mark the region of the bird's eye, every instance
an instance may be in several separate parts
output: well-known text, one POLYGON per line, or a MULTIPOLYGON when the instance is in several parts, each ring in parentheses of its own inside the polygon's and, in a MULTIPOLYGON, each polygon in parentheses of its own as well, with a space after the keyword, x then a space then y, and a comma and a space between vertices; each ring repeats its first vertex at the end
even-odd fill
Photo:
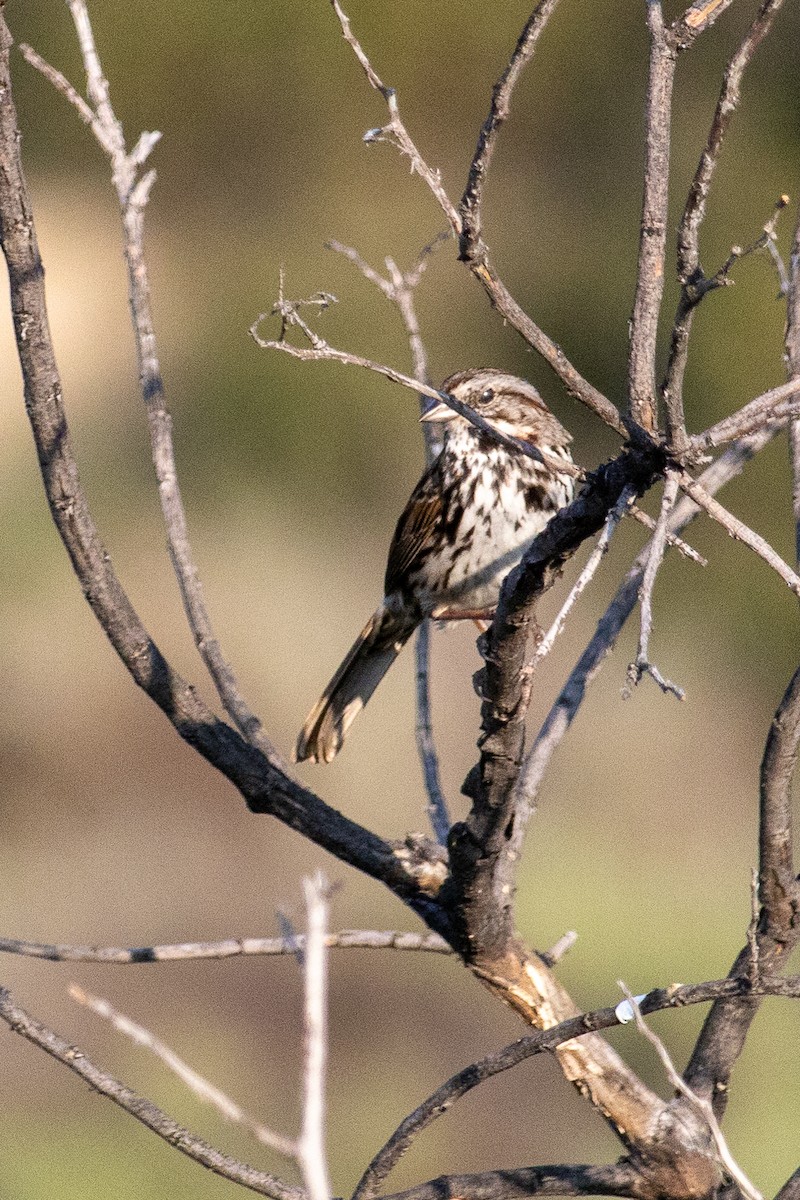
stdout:
POLYGON ((486 388, 482 393, 480 398, 482 402, 487 403, 494 398, 494 390, 491 388, 486 388))

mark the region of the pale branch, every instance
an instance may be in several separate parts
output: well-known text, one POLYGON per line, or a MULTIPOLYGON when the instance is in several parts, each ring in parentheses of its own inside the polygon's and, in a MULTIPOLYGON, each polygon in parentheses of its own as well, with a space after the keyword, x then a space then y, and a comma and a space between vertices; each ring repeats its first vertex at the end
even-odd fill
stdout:
POLYGON ((707 1099, 696 1094, 679 1075, 663 1042, 644 1020, 639 1005, 626 986, 620 982, 621 987, 633 1011, 637 1029, 655 1049, 671 1085, 689 1105, 706 1123, 721 1165, 729 1177, 734 1180, 746 1200, 763 1200, 762 1196, 735 1161, 722 1132, 711 1104, 707 1099))
POLYGON ((756 430, 769 421, 780 420, 793 416, 800 394, 800 378, 795 377, 769 390, 745 405, 736 412, 714 424, 705 431, 691 438, 691 446, 693 450, 704 452, 756 430))
MULTIPOLYGON (((578 372, 561 349, 522 309, 497 275, 484 250, 482 254, 469 261, 469 268, 484 288, 491 303, 501 315, 544 359, 562 382, 569 393, 575 396, 606 423, 626 437, 626 427, 616 407, 578 372)), ((389 109, 390 120, 388 125, 368 131, 364 141, 391 140, 412 163, 412 168, 425 182, 445 214, 454 233, 459 237, 462 227, 461 217, 442 186, 440 173, 429 166, 421 156, 400 117, 396 93, 381 80, 352 30, 349 20, 337 0, 331 0, 345 39, 355 55, 372 87, 382 95, 389 109)))
MULTIPOLYGON (((208 942, 189 942, 138 947, 102 947, 43 943, 0 937, 0 952, 60 962, 81 962, 120 965, 243 957, 292 955, 305 948, 305 935, 298 934, 288 938, 231 938, 208 942)), ((325 935, 325 946, 330 949, 385 949, 451 955, 455 952, 439 934, 396 931, 346 930, 325 935)))
POLYGON ((538 41, 559 0, 539 0, 523 28, 511 57, 500 77, 493 87, 489 113, 480 131, 476 148, 469 168, 466 186, 459 205, 461 221, 460 255, 467 263, 480 258, 488 252, 482 238, 482 205, 485 184, 500 129, 510 114, 511 97, 522 70, 533 56, 538 41))
POLYGON ((658 429, 656 375, 656 357, 658 326, 664 286, 670 153, 671 107, 677 52, 673 37, 665 24, 660 0, 648 0, 646 8, 650 42, 649 69, 646 106, 646 137, 644 187, 640 225, 638 267, 630 331, 628 367, 628 399, 631 418, 650 435, 658 429))
MULTIPOLYGON (((646 546, 634 563, 598 624, 596 631, 554 703, 522 764, 517 785, 517 797, 523 830, 530 817, 553 755, 564 738, 580 708, 588 687, 614 648, 621 631, 636 605, 650 549, 646 546)), ((698 481, 710 495, 741 473, 745 467, 777 433, 779 427, 772 425, 734 443, 701 475, 698 481)), ((669 527, 673 534, 682 531, 697 515, 700 510, 690 499, 684 498, 674 511, 669 527)))
POLYGON ((412 172, 418 173, 433 194, 445 214, 451 227, 457 235, 460 231, 460 217, 442 185, 440 171, 430 167, 419 152, 400 116, 397 96, 394 89, 385 85, 377 74, 351 28, 350 21, 337 0, 330 1, 341 26, 343 36, 357 58, 371 86, 382 96, 388 107, 390 119, 386 126, 369 130, 363 140, 368 144, 384 139, 392 141, 410 161, 412 172))
MULTIPOLYGON (((758 978, 782 970, 800 939, 800 886, 794 868, 791 789, 800 749, 800 673, 797 669, 777 710, 770 729, 761 766, 759 842, 759 896, 761 907, 756 931, 757 967, 754 990, 757 995, 758 978)), ((759 1006, 755 995, 728 1002, 721 1000, 714 1004, 705 1021, 685 1074, 687 1084, 711 1103, 719 1118, 727 1105, 729 1079, 759 1006)), ((755 977, 753 947, 749 938, 733 965, 729 975, 755 977)))
POLYGON ((747 546, 774 570, 796 596, 800 597, 800 577, 777 553, 764 538, 731 513, 705 491, 701 484, 685 471, 681 471, 679 477, 681 489, 713 519, 724 528, 731 537, 747 546))
POLYGON ((653 588, 665 553, 668 523, 676 503, 679 487, 678 473, 670 468, 666 475, 660 512, 655 531, 649 547, 646 564, 639 593, 641 615, 639 639, 635 661, 629 665, 627 675, 628 685, 627 696, 637 686, 645 674, 650 675, 663 692, 671 694, 681 701, 686 697, 683 689, 663 676, 660 671, 651 660, 649 646, 653 623, 652 608, 653 588))
MULTIPOLYGON (((789 286, 787 292, 787 319, 785 341, 787 372, 791 380, 797 382, 800 378, 800 206, 795 224, 789 267, 789 286)), ((795 560, 800 568, 800 415, 796 415, 789 423, 789 448, 792 483, 792 506, 795 525, 795 560)))
POLYGON ((196 647, 211 676, 226 711, 245 736, 263 752, 276 767, 285 768, 287 764, 264 733, 260 721, 245 702, 232 667, 224 655, 213 628, 190 543, 186 514, 178 478, 171 419, 164 401, 164 385, 157 349, 147 264, 144 249, 144 211, 156 173, 139 174, 141 168, 161 134, 144 132, 131 152, 127 150, 123 128, 114 111, 110 97, 110 87, 100 61, 85 0, 67 0, 78 35, 87 81, 88 106, 68 81, 27 46, 21 48, 24 55, 76 109, 89 126, 110 161, 113 185, 120 205, 131 310, 141 392, 146 409, 152 454, 171 560, 196 647))
POLYGON ((330 1200, 331 1192, 325 1142, 325 1094, 328 1051, 327 960, 325 941, 329 910, 330 886, 320 871, 314 878, 302 881, 307 917, 307 932, 303 960, 304 986, 302 1120, 301 1132, 297 1144, 297 1158, 310 1200, 330 1200))
POLYGON ((592 580, 603 558, 608 551, 613 534, 625 514, 630 508, 635 493, 633 488, 628 487, 623 490, 617 502, 610 511, 590 556, 548 631, 544 634, 536 646, 530 667, 535 668, 541 660, 549 654, 567 619, 580 596, 592 580))
POLYGON ((555 471, 566 472, 577 477, 584 475, 581 469, 541 451, 531 443, 506 435, 492 425, 476 411, 454 397, 385 364, 331 346, 311 329, 296 311, 298 305, 305 302, 279 299, 271 313, 260 313, 250 329, 250 334, 261 349, 280 350, 301 361, 331 361, 372 371, 423 396, 443 402, 498 444, 541 463, 555 471), (282 320, 301 329, 310 342, 309 346, 296 346, 282 338, 277 340, 263 339, 259 332, 260 325, 268 316, 280 314, 282 320))
POLYGON ((440 934, 449 930, 449 920, 435 897, 436 883, 443 873, 431 846, 412 856, 337 812, 218 718, 186 680, 173 670, 153 641, 124 591, 92 516, 78 473, 47 317, 43 272, 29 195, 22 170, 8 59, 11 38, 0 10, 0 231, 8 269, 17 347, 24 382, 26 405, 51 514, 93 613, 135 682, 165 714, 179 735, 238 789, 252 811, 271 814, 340 858, 386 884, 440 934))
POLYGON ((664 402, 669 443, 681 442, 685 427, 683 403, 683 386, 694 312, 705 291, 698 291, 698 286, 705 282, 700 262, 699 239, 701 226, 705 216, 708 197, 725 136, 740 99, 742 78, 760 42, 767 36, 774 16, 784 0, 763 0, 756 16, 727 65, 707 140, 689 190, 678 232, 677 251, 677 270, 682 289, 673 326, 670 353, 661 392, 664 402))
POLYGON ((107 1000, 87 992, 73 983, 68 991, 74 1000, 110 1023, 115 1030, 151 1053, 198 1098, 211 1106, 227 1120, 244 1128, 261 1144, 294 1161, 297 1156, 297 1146, 292 1140, 277 1133, 253 1117, 219 1088, 199 1074, 148 1029, 121 1013, 107 1000))
POLYGON ((422 765, 423 775, 428 800, 427 811, 437 841, 442 845, 446 845, 448 833, 452 823, 440 776, 438 756, 433 735, 430 688, 430 645, 431 623, 423 620, 418 629, 415 641, 415 684, 416 706, 415 736, 418 754, 422 765))
POLYGON ((285 1183, 276 1177, 226 1155, 180 1125, 153 1103, 135 1092, 96 1065, 77 1047, 67 1042, 52 1030, 15 1004, 8 990, 0 987, 0 1018, 10 1029, 41 1049, 73 1072, 98 1093, 111 1100, 180 1152, 219 1175, 274 1200, 307 1200, 304 1190, 285 1183))
MULTIPOLYGON (((430 623, 421 622, 415 638, 416 709, 415 738, 428 800, 427 810, 437 841, 444 846, 451 822, 440 778, 439 762, 433 735, 430 690, 430 623)), ((327 242, 327 247, 350 260, 367 280, 381 291, 385 297, 397 307, 408 336, 415 377, 430 385, 426 351, 420 330, 413 294, 427 266, 431 254, 446 233, 424 247, 412 268, 403 274, 391 258, 386 259, 388 278, 383 276, 369 264, 357 250, 334 240, 327 242)), ((436 424, 424 423, 422 427, 427 465, 431 465, 442 449, 442 436, 436 424)), ((423 415, 426 408, 426 397, 419 395, 420 411, 423 415)))
POLYGON ((699 35, 716 22, 716 21, 733 2, 733 0, 694 0, 681 17, 674 22, 671 30, 678 52, 688 49, 699 35))
MULTIPOLYGON (((451 1109, 458 1100, 486 1081, 541 1053, 549 1052, 590 1031, 612 1028, 625 1022, 619 1005, 615 1005, 577 1015, 561 1022, 549 1029, 536 1031, 484 1056, 456 1073, 441 1085, 404 1119, 373 1158, 358 1184, 352 1200, 374 1200, 387 1177, 420 1134, 451 1109)), ((666 988, 654 989, 639 1001, 640 1012, 647 1013, 681 1008, 698 1003, 708 1003, 720 998, 752 994, 753 985, 747 978, 720 980, 688 985, 673 984, 666 988)), ((763 978, 758 981, 759 994, 800 996, 800 978, 769 980, 763 978)))

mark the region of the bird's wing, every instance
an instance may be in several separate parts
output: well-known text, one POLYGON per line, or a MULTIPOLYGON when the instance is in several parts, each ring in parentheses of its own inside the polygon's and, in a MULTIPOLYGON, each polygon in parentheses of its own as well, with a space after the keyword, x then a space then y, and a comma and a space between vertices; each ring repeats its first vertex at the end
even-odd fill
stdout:
POLYGON ((419 482, 398 521, 389 551, 385 583, 386 595, 402 588, 404 577, 420 557, 441 519, 443 506, 438 476, 428 472, 419 482))

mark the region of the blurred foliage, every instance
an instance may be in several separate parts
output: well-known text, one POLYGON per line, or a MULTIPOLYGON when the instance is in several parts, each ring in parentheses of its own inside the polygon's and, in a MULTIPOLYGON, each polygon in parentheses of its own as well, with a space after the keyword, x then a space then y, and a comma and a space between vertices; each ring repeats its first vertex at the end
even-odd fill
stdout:
MULTIPOLYGON (((308 365, 256 350, 246 331, 274 301, 281 263, 292 297, 329 289, 341 302, 317 319, 329 342, 408 369, 410 352, 396 313, 325 241, 352 243, 378 267, 388 253, 405 266, 444 224, 430 196, 388 145, 364 146, 362 132, 385 121, 383 103, 368 87, 325 1, 103 0, 91 13, 116 107, 132 142, 142 129, 161 129, 148 239, 160 347, 195 548, 222 642, 279 743, 288 746, 302 714, 376 599, 386 539, 423 458, 413 398, 380 379, 332 364, 308 365)), ((78 594, 41 499, 6 321, 3 377, 0 613, 6 630, 0 728, 5 783, 3 867, 7 933, 50 940, 141 942, 271 932, 275 907, 297 908, 298 877, 319 862, 348 886, 336 899, 337 925, 409 926, 401 906, 263 819, 255 820, 131 689, 78 594)), ((626 705, 618 694, 634 631, 593 691, 551 773, 521 882, 520 927, 539 946, 575 926, 582 937, 561 972, 581 1004, 609 1003, 621 975, 632 988, 723 974, 739 949, 748 914, 758 757, 771 714, 798 656, 796 605, 762 566, 706 522, 691 531, 710 568, 668 560, 657 587, 655 650, 667 673, 688 686, 689 703, 677 707, 646 686, 626 705)), ((647 43, 641 4, 564 0, 517 90, 487 188, 486 237, 508 286, 595 385, 622 404, 639 216, 647 43)), ((89 497, 127 587, 178 669, 200 676, 170 576, 135 378, 114 199, 99 150, 63 100, 16 55, 15 89, 69 411, 89 497)), ((67 977, 110 995, 261 1116, 285 1126, 296 1112, 299 983, 293 963, 202 964, 115 973, 10 961, 6 976, 33 1010, 230 1152, 257 1158, 246 1138, 206 1116, 151 1064, 63 1002, 67 977)), ((358 954, 333 960, 331 1144, 336 1189, 344 1189, 397 1120, 452 1071, 519 1031, 451 962, 358 954)), ((6 1116, 13 1135, 0 1184, 1 1200, 227 1196, 233 1189, 160 1145, 22 1044, 8 1044, 6 1116)), ((348 2, 347 11, 423 152, 457 199, 491 89, 529 12, 526 4, 348 2)), ((708 272, 758 234, 778 195, 800 191, 799 9, 789 4, 753 63, 713 191, 701 247, 708 272)), ((397 1186, 445 1170, 614 1156, 616 1143, 544 1061, 534 1062, 464 1103, 421 1142, 396 1176, 397 1186)), ((696 430, 782 380, 783 311, 768 258, 752 257, 734 268, 735 286, 710 296, 697 317, 685 399, 696 430)), ((468 364, 502 365, 532 378, 575 434, 578 459, 591 465, 614 451, 615 440, 562 392, 553 377, 495 317, 448 244, 437 251, 419 288, 419 313, 435 379, 468 364)), ((413 763, 410 664, 393 671, 343 760, 312 780, 330 802, 392 837, 423 823, 421 789, 413 763)), ((799 1035, 796 1011, 772 1002, 734 1079, 730 1141, 766 1192, 797 1166, 798 1076, 779 1056, 799 1035)), ((756 6, 742 0, 682 60, 678 73, 671 224, 675 227, 715 103, 722 67, 756 6)), ((447 788, 459 813, 458 786, 472 760, 477 706, 468 682, 477 662, 468 632, 436 635, 436 700, 447 788)), ((722 499, 790 558, 793 542, 785 443, 776 443, 722 499)), ((78 84, 83 75, 66 5, 59 0, 7 0, 6 14, 16 40, 29 42, 78 84)), ((534 699, 539 718, 642 537, 626 528, 534 699)), ((701 1013, 659 1019, 678 1060, 687 1053, 701 1013)), ((611 1036, 655 1086, 664 1087, 648 1052, 629 1029, 611 1036)), ((665 314, 678 297, 670 274, 665 314)), ((779 234, 787 253, 791 217, 779 234)))

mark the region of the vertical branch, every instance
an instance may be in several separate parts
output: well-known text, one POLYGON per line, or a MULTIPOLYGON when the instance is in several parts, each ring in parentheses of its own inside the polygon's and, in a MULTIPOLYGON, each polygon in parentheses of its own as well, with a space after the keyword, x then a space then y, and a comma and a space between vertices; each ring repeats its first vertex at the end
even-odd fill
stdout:
MULTIPOLYGON (((428 799, 428 814, 437 842, 446 846, 451 821, 440 777, 439 764, 433 733, 430 682, 430 646, 431 622, 426 620, 419 625, 415 638, 416 743, 428 799)), ((414 291, 427 265, 429 255, 436 244, 435 242, 424 248, 414 268, 403 275, 391 259, 386 259, 392 286, 390 296, 398 307, 409 338, 414 376, 425 383, 431 383, 425 346, 421 335, 414 299, 414 291)), ((442 451, 443 437, 438 424, 422 423, 426 465, 430 466, 442 451)), ((420 394, 420 411, 422 416, 432 402, 420 394)))
POLYGON ((325 1148, 325 1077, 327 1057, 327 951, 325 941, 327 930, 330 887, 319 872, 314 878, 302 881, 307 911, 307 935, 304 952, 305 999, 304 1008, 304 1053, 302 1130, 298 1143, 297 1154, 310 1200, 330 1200, 331 1193, 325 1148))
POLYGON ((685 432, 682 392, 688 353, 688 345, 695 308, 707 291, 699 286, 705 280, 700 262, 699 241, 700 230, 706 211, 707 201, 723 142, 740 99, 743 75, 757 48, 769 32, 775 15, 784 0, 762 0, 758 13, 727 65, 707 140, 690 187, 678 232, 677 255, 678 277, 682 287, 674 324, 669 360, 662 388, 669 445, 679 450, 684 446, 685 432))
MULTIPOLYGON (((787 323, 785 343, 787 368, 790 379, 800 379, 800 207, 797 215, 790 260, 789 286, 787 298, 787 323)), ((789 424, 789 444, 792 479, 792 503, 795 526, 796 560, 800 566, 800 417, 794 417, 789 424)))
MULTIPOLYGON (((761 904, 754 945, 748 942, 738 956, 729 974, 744 977, 778 974, 785 966, 800 937, 800 886, 794 870, 791 788, 800 750, 800 667, 795 673, 775 714, 766 743, 760 779, 759 868, 759 896, 761 904)), ((727 1105, 729 1077, 760 1005, 759 997, 751 995, 739 999, 717 1001, 709 1012, 685 1073, 686 1083, 696 1092, 710 1100, 718 1118, 727 1105)))
POLYGON ((85 68, 89 101, 95 108, 88 107, 64 77, 27 46, 20 47, 25 56, 75 106, 92 131, 110 160, 113 184, 120 206, 124 236, 124 249, 141 393, 146 407, 152 454, 171 560, 195 644, 211 676, 226 711, 249 741, 258 746, 273 765, 285 768, 285 763, 267 738, 258 719, 243 700, 234 672, 223 654, 211 624, 189 538, 187 519, 179 484, 172 435, 172 421, 164 400, 164 389, 153 321, 149 279, 144 249, 144 213, 156 175, 152 170, 140 176, 140 170, 161 135, 157 133, 143 133, 132 151, 127 152, 123 128, 114 111, 93 34, 86 0, 68 0, 85 68))
POLYGON ((631 323, 628 384, 630 413, 634 421, 650 434, 657 430, 656 375, 656 358, 658 323, 663 292, 668 201, 671 103, 677 52, 670 31, 666 28, 660 0, 647 0, 647 21, 650 34, 650 57, 646 112, 646 151, 637 279, 631 323))

